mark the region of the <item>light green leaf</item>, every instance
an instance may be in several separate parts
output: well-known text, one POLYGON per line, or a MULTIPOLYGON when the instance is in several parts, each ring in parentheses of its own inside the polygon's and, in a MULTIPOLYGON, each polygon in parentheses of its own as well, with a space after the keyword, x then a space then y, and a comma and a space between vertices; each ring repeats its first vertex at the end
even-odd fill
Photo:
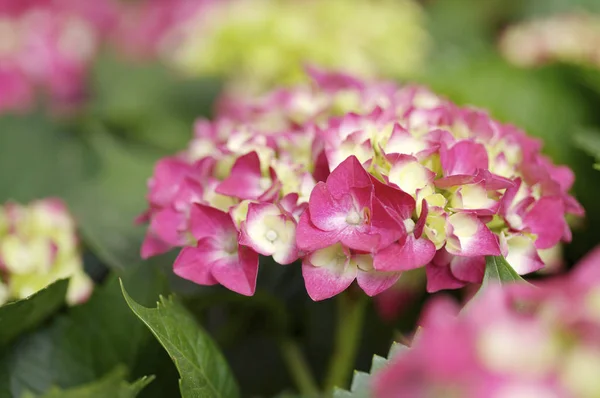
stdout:
POLYGON ((196 322, 191 314, 179 303, 172 298, 165 299, 161 297, 156 308, 151 309, 144 307, 137 303, 130 297, 121 282, 122 292, 131 309, 150 330, 167 351, 173 360, 180 374, 180 389, 183 398, 226 398, 239 396, 238 387, 224 358, 217 347, 209 336, 196 322))
POLYGON ((32 329, 58 310, 57 309, 63 305, 68 286, 68 280, 60 280, 27 298, 10 303, 0 307, 0 347, 4 347, 14 339, 21 334, 32 329))
POLYGON ((154 376, 147 377, 143 377, 132 383, 126 381, 127 370, 123 367, 117 367, 116 369, 97 381, 68 389, 64 389, 54 387, 46 393, 42 395, 35 395, 28 392, 23 395, 23 398, 135 398, 154 378, 154 376))
POLYGON ((501 283, 526 282, 512 267, 503 256, 486 256, 486 265, 482 287, 491 282, 501 283))
POLYGON ((355 371, 351 386, 350 391, 339 389, 334 390, 334 398, 363 398, 372 396, 371 392, 372 388, 371 384, 372 376, 382 369, 393 358, 397 355, 401 355, 402 352, 409 348, 399 343, 394 342, 391 347, 387 358, 375 355, 373 357, 370 373, 355 371))

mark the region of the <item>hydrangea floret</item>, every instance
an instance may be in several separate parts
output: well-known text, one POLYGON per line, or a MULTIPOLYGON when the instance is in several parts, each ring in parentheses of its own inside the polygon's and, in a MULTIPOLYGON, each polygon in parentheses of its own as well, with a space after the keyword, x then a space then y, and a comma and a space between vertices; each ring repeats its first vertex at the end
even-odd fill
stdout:
POLYGON ((422 87, 363 81, 350 76, 310 69, 313 84, 278 90, 250 102, 228 98, 222 102, 215 120, 197 120, 194 137, 186 151, 159 161, 149 182, 149 208, 140 219, 150 224, 141 252, 144 258, 178 247, 184 247, 174 265, 176 274, 200 284, 221 284, 244 295, 254 293, 260 255, 273 257, 279 264, 301 263, 308 294, 315 300, 325 299, 344 291, 355 281, 369 295, 375 295, 392 286, 405 271, 425 267, 428 291, 457 288, 482 281, 486 256, 505 256, 519 274, 527 274, 545 267, 538 253, 572 238, 565 214, 583 215, 582 207, 568 192, 575 178, 569 167, 557 166, 540 153, 541 143, 513 126, 497 122, 482 110, 456 105, 422 87))
POLYGON ((81 255, 78 249, 78 240, 73 219, 60 199, 49 198, 22 205, 10 202, 0 208, 0 302, 26 298, 59 279, 70 278, 67 294, 67 302, 72 305, 86 301, 93 291, 93 283, 84 271, 81 255))
POLYGON ((441 298, 428 304, 410 349, 394 357, 388 366, 376 374, 373 394, 374 398, 426 397, 497 398, 530 397, 566 397, 589 398, 600 396, 600 382, 596 376, 600 370, 600 268, 600 249, 594 249, 571 274, 547 280, 536 286, 526 284, 490 285, 480 293, 459 313, 459 307, 449 299, 441 298))

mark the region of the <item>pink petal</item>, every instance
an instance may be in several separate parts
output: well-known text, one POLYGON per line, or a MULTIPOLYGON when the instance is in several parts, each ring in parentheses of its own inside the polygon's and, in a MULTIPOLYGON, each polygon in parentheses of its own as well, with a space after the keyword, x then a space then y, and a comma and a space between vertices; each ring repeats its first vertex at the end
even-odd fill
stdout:
POLYGON ((383 205, 387 209, 393 214, 396 214, 400 220, 404 220, 410 218, 415 208, 415 201, 412 196, 406 193, 401 190, 386 184, 378 180, 373 177, 372 180, 375 196, 383 205))
POLYGON ((535 244, 537 249, 544 249, 552 247, 560 241, 564 234, 566 222, 564 218, 565 211, 563 201, 558 197, 542 197, 536 202, 528 213, 524 217, 524 223, 537 237, 535 244))
POLYGON ((427 217, 429 212, 429 208, 428 203, 424 198, 421 203, 422 203, 421 209, 421 213, 414 228, 413 233, 415 237, 415 238, 419 239, 422 235, 424 228, 426 224, 427 217))
POLYGON ((257 199, 266 191, 265 187, 261 187, 262 174, 261 169, 260 160, 256 152, 251 152, 238 158, 234 164, 228 177, 219 184, 216 189, 217 193, 242 199, 257 199))
POLYGON ((469 257, 487 255, 497 256, 501 254, 497 236, 476 216, 472 214, 462 213, 458 213, 448 217, 447 232, 447 240, 446 249, 449 253, 460 256, 467 256, 469 257))
POLYGON ((173 265, 173 269, 175 274, 185 279, 201 285, 214 285, 219 282, 211 274, 212 262, 207 261, 206 254, 215 250, 214 245, 210 238, 204 238, 199 242, 198 247, 186 247, 181 250, 173 265))
POLYGON ((379 201, 376 198, 373 203, 371 218, 371 223, 370 234, 376 235, 380 236, 377 243, 374 239, 368 239, 372 242, 377 244, 377 246, 371 246, 368 251, 372 251, 378 248, 383 248, 388 246, 399 239, 406 236, 406 229, 402 220, 398 219, 396 214, 391 215, 379 201))
POLYGON ((140 254, 143 259, 147 259, 156 255, 162 254, 167 252, 173 248, 173 246, 157 237, 150 229, 146 235, 141 247, 141 252, 140 254))
POLYGON ((370 175, 369 175, 355 156, 350 156, 336 167, 327 178, 327 189, 334 198, 339 198, 349 193, 351 188, 371 188, 372 186, 370 175))
POLYGON ((477 169, 488 169, 489 165, 487 151, 483 145, 469 140, 462 140, 448 149, 443 145, 440 151, 440 158, 445 176, 458 175, 474 175, 477 169))
POLYGON ((506 251, 505 257, 507 261, 518 274, 522 275, 542 269, 545 265, 540 257, 533 241, 529 236, 518 234, 514 234, 505 238, 504 234, 501 239, 501 243, 503 250, 503 255, 506 251))
POLYGON ((373 234, 361 232, 354 228, 349 227, 339 233, 339 241, 343 243, 346 246, 354 250, 362 251, 367 252, 373 252, 380 246, 381 236, 375 233, 373 234))
POLYGON ((367 295, 372 297, 388 289, 396 283, 401 276, 401 272, 389 272, 367 271, 359 270, 356 279, 358 284, 367 295))
POLYGON ((171 208, 165 208, 155 213, 152 217, 150 225, 150 228, 158 238, 172 246, 179 246, 186 243, 182 233, 185 229, 185 219, 183 215, 171 208))
POLYGON ((235 226, 229 214, 209 206, 200 204, 194 204, 191 210, 190 219, 190 230, 195 239, 199 240, 206 237, 228 234, 235 230, 235 226))
POLYGON ((355 279, 357 275, 357 268, 354 266, 350 266, 348 260, 342 264, 333 264, 329 266, 323 266, 315 267, 310 262, 310 255, 302 262, 302 272, 308 294, 314 302, 330 298, 340 293, 349 287, 355 279))
POLYGON ((305 251, 312 251, 332 245, 340 241, 339 231, 323 231, 317 228, 310 220, 310 213, 309 209, 306 209, 300 218, 296 231, 296 243, 298 248, 305 251))
POLYGON ((173 197, 172 202, 172 207, 178 211, 184 212, 188 212, 193 203, 201 203, 203 198, 204 190, 202 186, 199 182, 188 177, 185 177, 180 183, 178 190, 173 197))
POLYGON ((438 266, 431 263, 425 267, 427 278, 427 286, 426 288, 427 292, 432 293, 442 290, 451 289, 458 289, 464 287, 467 283, 454 277, 450 270, 450 266, 438 266))
POLYGON ((337 231, 349 226, 345 220, 348 213, 353 209, 353 205, 351 197, 347 194, 340 200, 335 200, 328 191, 326 184, 321 182, 314 187, 309 200, 310 220, 315 226, 324 231, 337 231))
POLYGON ((515 185, 515 182, 509 179, 491 173, 487 170, 483 169, 477 169, 473 175, 454 175, 446 176, 436 180, 435 183, 436 187, 444 189, 450 188, 456 186, 470 184, 483 184, 487 190, 496 190, 509 188, 515 185))
POLYGON ((450 271, 455 278, 461 281, 472 283, 480 283, 482 282, 485 270, 485 256, 471 257, 465 257, 455 256, 450 263, 450 271))
POLYGON ((414 269, 421 267, 429 263, 433 258, 436 252, 435 245, 430 241, 426 239, 417 239, 410 233, 402 243, 393 244, 382 250, 377 253, 374 258, 374 269, 382 271, 402 271, 414 269))
POLYGON ((156 164, 153 175, 148 184, 150 192, 148 198, 153 205, 165 206, 169 205, 173 197, 177 192, 180 183, 191 170, 191 166, 186 162, 181 159, 173 157, 169 157, 161 160, 156 164))
POLYGON ((212 265, 212 274, 219 283, 231 290, 243 295, 250 296, 254 294, 256 285, 259 261, 259 255, 250 248, 243 246, 239 246, 237 259, 235 256, 224 257, 215 261, 212 265))

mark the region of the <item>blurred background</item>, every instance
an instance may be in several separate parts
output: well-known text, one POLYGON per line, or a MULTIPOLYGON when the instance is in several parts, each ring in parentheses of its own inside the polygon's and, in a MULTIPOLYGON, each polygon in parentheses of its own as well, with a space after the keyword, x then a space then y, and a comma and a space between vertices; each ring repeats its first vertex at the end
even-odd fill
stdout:
MULTIPOLYGON (((331 345, 331 303, 307 303, 299 272, 275 266, 262 269, 258 282, 264 293, 246 301, 236 301, 218 288, 199 289, 171 276, 172 253, 143 263, 138 252, 146 229, 133 223, 146 207, 146 184, 158 159, 187 147, 197 117, 210 118, 220 95, 254 96, 278 86, 303 82, 304 65, 321 66, 365 76, 420 83, 458 103, 486 108, 498 120, 514 124, 544 141, 544 152, 557 163, 569 165, 576 173, 574 193, 588 212, 584 220, 573 220, 574 242, 563 247, 567 268, 600 241, 596 226, 600 224, 600 175, 593 165, 600 160, 600 0, 261 0, 0 0, 0 200, 24 202, 53 195, 64 199, 75 216, 82 239, 86 269, 96 281, 107 285, 102 301, 113 300, 110 307, 97 310, 118 312, 121 305, 112 289, 115 275, 126 277, 138 292, 137 299, 150 306, 160 292, 175 290, 206 327, 218 338, 244 391, 255 396, 272 396, 290 385, 272 340, 278 326, 267 314, 284 314, 277 318, 301 338, 318 375, 331 345), (286 299, 284 308, 265 305, 270 294, 286 299)), ((40 392, 50 385, 70 386, 88 382, 118 363, 127 362, 130 374, 163 374, 143 394, 160 397, 176 388, 176 372, 157 344, 144 337, 123 362, 117 353, 90 372, 74 372, 66 358, 48 374, 30 376, 45 353, 63 351, 64 338, 57 340, 56 333, 64 333, 66 318, 20 340, 2 355, 11 370, 7 375, 17 390, 40 392)), ((389 317, 381 318, 374 311, 363 341, 359 368, 368 369, 372 352, 385 354, 394 332, 411 330, 416 314, 400 312, 407 297, 392 297, 389 317)))

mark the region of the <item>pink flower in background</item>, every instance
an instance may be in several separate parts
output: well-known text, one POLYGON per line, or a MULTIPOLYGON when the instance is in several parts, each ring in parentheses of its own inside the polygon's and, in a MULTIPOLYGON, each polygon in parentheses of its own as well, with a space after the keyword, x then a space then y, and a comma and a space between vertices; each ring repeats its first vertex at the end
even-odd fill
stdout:
POLYGON ((410 348, 395 355, 386 367, 374 375, 373 396, 377 398, 436 396, 470 398, 499 397, 572 397, 591 398, 600 395, 600 383, 595 375, 600 368, 600 254, 597 248, 579 263, 573 273, 545 281, 536 286, 526 284, 498 285, 492 284, 473 298, 459 314, 459 307, 447 299, 439 298, 429 304, 421 319, 420 326, 410 348))
POLYGON ((7 65, 0 65, 0 112, 7 111, 18 111, 29 108, 33 101, 33 90, 26 78, 17 68, 7 65))
POLYGON ((1 0, 0 5, 0 34, 2 40, 0 50, 0 109, 13 110, 24 110, 31 106, 34 92, 41 92, 51 100, 55 106, 62 107, 78 103, 85 94, 84 84, 87 70, 97 51, 101 40, 114 23, 116 15, 116 5, 112 1, 82 2, 71 0, 45 1, 23 1, 1 0), (10 78, 5 77, 10 69, 10 78))
POLYGON ((249 295, 256 264, 250 267, 250 253, 272 256, 280 265, 300 260, 308 294, 315 300, 325 299, 346 290, 355 281, 368 295, 375 295, 392 286, 404 272, 424 267, 427 277, 427 291, 453 289, 482 282, 486 256, 505 256, 522 275, 544 268, 541 254, 572 237, 565 219, 566 214, 583 215, 583 210, 568 192, 574 181, 570 169, 554 165, 540 154, 540 143, 514 127, 498 123, 479 110, 457 106, 423 88, 414 86, 400 87, 390 83, 364 82, 349 76, 311 70, 313 85, 278 90, 249 102, 228 97, 213 121, 199 120, 195 126, 195 134, 187 150, 160 162, 150 182, 149 209, 143 218, 151 224, 142 250, 144 257, 183 245, 184 277, 202 284, 219 283, 249 295), (248 269, 243 290, 237 281, 215 276, 204 252, 223 253, 194 234, 193 210, 199 205, 217 212, 227 225, 228 247, 238 247, 241 257, 229 258, 248 269), (194 268, 207 277, 195 277, 194 268))

